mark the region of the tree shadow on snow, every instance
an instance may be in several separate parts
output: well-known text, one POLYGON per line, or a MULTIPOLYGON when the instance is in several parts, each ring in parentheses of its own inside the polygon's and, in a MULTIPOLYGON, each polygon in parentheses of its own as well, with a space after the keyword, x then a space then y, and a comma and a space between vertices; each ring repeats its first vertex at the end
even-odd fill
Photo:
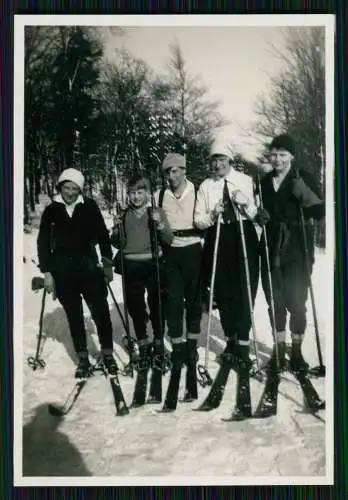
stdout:
POLYGON ((62 421, 60 417, 51 417, 48 413, 46 404, 37 406, 35 415, 29 423, 23 426, 23 444, 22 449, 23 471, 23 476, 36 476, 40 477, 49 476, 91 476, 92 474, 87 468, 80 453, 77 449, 70 441, 66 435, 59 431, 59 426, 62 421))

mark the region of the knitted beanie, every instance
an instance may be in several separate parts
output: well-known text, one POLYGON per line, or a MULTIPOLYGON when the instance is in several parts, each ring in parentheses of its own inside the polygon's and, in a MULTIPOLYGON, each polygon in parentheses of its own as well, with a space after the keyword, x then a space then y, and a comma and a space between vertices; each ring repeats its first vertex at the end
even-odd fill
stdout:
POLYGON ((84 186, 84 182, 85 180, 83 175, 79 170, 72 168, 68 168, 64 170, 63 171, 58 180, 57 186, 61 185, 64 182, 69 181, 75 183, 80 189, 82 191, 84 186))
POLYGON ((287 134, 282 134, 275 137, 274 138, 269 146, 269 150, 276 149, 283 149, 289 152, 294 155, 295 153, 295 147, 293 139, 287 134))
POLYGON ((210 154, 210 158, 211 157, 215 155, 222 155, 227 157, 232 160, 233 160, 233 150, 229 143, 229 141, 225 138, 218 138, 213 144, 211 148, 210 154))
POLYGON ((170 153, 168 154, 167 154, 163 161, 162 166, 162 168, 164 171, 170 168, 175 167, 186 168, 186 162, 185 157, 181 155, 176 153, 170 153))

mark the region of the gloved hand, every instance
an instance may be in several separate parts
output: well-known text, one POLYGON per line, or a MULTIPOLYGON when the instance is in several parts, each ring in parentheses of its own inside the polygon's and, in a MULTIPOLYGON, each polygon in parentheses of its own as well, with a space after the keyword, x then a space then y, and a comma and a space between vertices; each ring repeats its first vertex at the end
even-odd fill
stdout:
POLYGON ((157 209, 151 209, 150 213, 151 215, 151 217, 157 228, 157 229, 161 230, 163 229, 165 225, 163 220, 162 219, 160 211, 157 209))
POLYGON ((260 208, 257 213, 254 220, 255 220, 255 222, 261 226, 265 225, 269 222, 270 218, 270 215, 266 209, 262 208, 262 209, 260 208))
POLYGON ((109 283, 112 281, 113 281, 113 261, 105 257, 102 257, 102 260, 103 272, 106 282, 109 283))
POLYGON ((224 205, 222 200, 220 200, 215 206, 212 211, 211 214, 211 216, 212 220, 216 220, 220 214, 224 211, 224 205))
POLYGON ((302 178, 299 177, 294 179, 293 178, 292 193, 302 204, 304 208, 306 208, 323 203, 312 190, 307 186, 302 178))
POLYGON ((249 203, 249 199, 239 190, 235 190, 232 194, 231 198, 233 202, 241 207, 246 207, 249 203))
POLYGON ((44 287, 49 294, 52 293, 52 297, 54 301, 56 298, 56 294, 54 278, 50 272, 47 272, 43 275, 45 276, 44 281, 44 287))
POLYGON ((114 227, 115 227, 119 226, 122 222, 122 215, 120 214, 116 214, 115 216, 114 214, 113 221, 114 227))

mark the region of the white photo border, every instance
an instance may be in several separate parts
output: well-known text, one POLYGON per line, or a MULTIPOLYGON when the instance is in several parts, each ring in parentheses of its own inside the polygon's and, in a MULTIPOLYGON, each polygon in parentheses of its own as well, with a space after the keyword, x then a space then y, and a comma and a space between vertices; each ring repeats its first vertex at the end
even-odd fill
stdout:
POLYGON ((204 486, 299 485, 334 485, 334 371, 333 366, 334 294, 335 232, 334 193, 335 151, 334 136, 334 72, 335 16, 331 14, 275 14, 251 15, 246 15, 51 15, 14 15, 14 202, 13 281, 14 293, 13 297, 14 315, 13 345, 14 359, 14 439, 13 446, 14 486, 187 486, 204 486), (327 277, 328 289, 327 313, 325 324, 332 326, 328 330, 325 344, 327 365, 326 386, 326 475, 311 477, 246 477, 214 477, 157 476, 143 477, 23 477, 22 462, 23 380, 23 222, 24 162, 24 28, 28 25, 46 25, 130 26, 179 26, 183 27, 200 26, 277 27, 288 26, 325 26, 326 42, 325 48, 326 56, 326 252, 328 259, 332 264, 332 273, 327 277))

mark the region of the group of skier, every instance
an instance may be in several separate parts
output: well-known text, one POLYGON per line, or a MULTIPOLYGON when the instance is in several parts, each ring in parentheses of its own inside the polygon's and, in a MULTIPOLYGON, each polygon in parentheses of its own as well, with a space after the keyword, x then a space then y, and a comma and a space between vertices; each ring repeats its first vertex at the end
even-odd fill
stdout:
MULTIPOLYGON (((251 417, 250 380, 252 373, 249 344, 249 333, 253 323, 253 309, 260 276, 269 310, 274 343, 273 353, 266 367, 267 381, 259 416, 274 414, 280 372, 285 369, 286 339, 286 324, 288 312, 292 344, 289 365, 292 372, 307 377, 308 365, 303 358, 301 348, 306 326, 306 304, 310 277, 314 260, 314 237, 312 219, 324 218, 325 208, 313 176, 294 167, 295 148, 292 138, 285 133, 274 138, 269 146, 269 159, 273 170, 253 183, 252 177, 238 171, 233 167, 233 155, 226 143, 216 140, 210 152, 211 177, 203 181, 198 190, 186 176, 186 157, 180 154, 170 152, 162 162, 163 188, 153 193, 149 179, 139 174, 130 179, 128 186, 128 207, 114 217, 114 225, 109 235, 101 213, 95 201, 83 196, 84 178, 81 172, 73 168, 64 169, 58 180, 58 196, 43 212, 38 238, 38 256, 46 291, 54 293, 65 310, 78 362, 75 378, 87 378, 94 371, 88 356, 82 304, 82 296, 89 307, 96 326, 101 348, 101 361, 110 376, 117 377, 118 367, 113 354, 113 334, 107 298, 109 284, 115 271, 123 275, 125 310, 132 320, 139 350, 137 361, 137 379, 133 402, 135 406, 144 403, 148 372, 152 370, 154 379, 161 380, 165 367, 164 335, 166 330, 172 346, 169 383, 162 411, 176 410, 182 367, 187 366, 184 402, 198 399, 197 379, 198 343, 201 332, 202 300, 202 283, 213 273, 213 285, 208 292, 214 295, 227 345, 219 360, 221 366, 208 397, 200 409, 208 410, 218 406, 230 369, 237 372, 236 404, 230 420, 240 420, 251 417), (151 343, 147 327, 150 318, 154 337, 151 343), (97 256, 95 246, 99 245, 101 263, 97 256), (112 245, 119 251, 113 259, 112 245)), ((151 384, 150 401, 161 402, 161 393, 151 384)), ((322 408, 322 402, 314 398, 313 405, 322 408)))

